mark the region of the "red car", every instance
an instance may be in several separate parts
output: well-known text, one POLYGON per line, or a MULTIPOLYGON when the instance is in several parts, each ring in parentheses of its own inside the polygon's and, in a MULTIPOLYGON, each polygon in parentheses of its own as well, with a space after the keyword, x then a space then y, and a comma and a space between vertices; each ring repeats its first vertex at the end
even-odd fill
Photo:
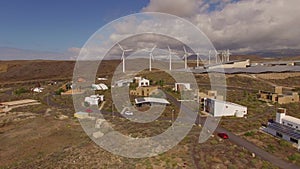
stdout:
POLYGON ((225 133, 218 133, 218 136, 224 139, 228 139, 230 137, 225 133))

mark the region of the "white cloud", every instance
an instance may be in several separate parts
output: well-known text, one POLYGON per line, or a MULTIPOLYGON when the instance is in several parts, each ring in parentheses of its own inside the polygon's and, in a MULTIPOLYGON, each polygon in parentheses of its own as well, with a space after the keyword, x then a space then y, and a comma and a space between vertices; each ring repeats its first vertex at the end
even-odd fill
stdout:
POLYGON ((201 2, 202 1, 192 0, 150 0, 150 2, 148 6, 142 9, 142 11, 147 12, 160 12, 167 13, 175 15, 182 17, 189 17, 195 15, 199 8, 198 7, 201 2))
POLYGON ((197 1, 186 1, 176 0, 158 1, 160 0, 151 0, 148 6, 143 9, 143 11, 158 11, 182 16, 189 20, 199 27, 210 38, 217 48, 229 48, 237 51, 252 50, 259 50, 279 48, 300 48, 300 31, 299 27, 300 23, 300 19, 299 0, 293 0, 286 1, 282 0, 244 0, 237 2, 229 0, 197 1))

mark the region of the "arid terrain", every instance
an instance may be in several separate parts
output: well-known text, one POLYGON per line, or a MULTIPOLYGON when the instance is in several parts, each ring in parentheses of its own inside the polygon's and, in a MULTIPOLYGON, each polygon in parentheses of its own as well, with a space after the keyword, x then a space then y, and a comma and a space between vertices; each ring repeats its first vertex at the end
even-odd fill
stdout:
MULTIPOLYGON (((0 102, 31 98, 38 100, 42 104, 17 108, 5 113, 0 113, 0 168, 124 168, 204 168, 213 169, 263 168, 268 169, 277 167, 255 155, 246 149, 226 140, 221 139, 215 134, 206 143, 198 144, 200 127, 195 125, 185 139, 169 151, 158 156, 144 159, 134 159, 116 156, 99 147, 86 135, 77 119, 73 117, 74 111, 72 97, 55 94, 64 84, 71 80, 75 63, 74 61, 0 61, 0 102), (38 84, 45 88, 42 93, 34 93, 29 90, 38 84), (57 84, 50 84, 53 80, 57 84), (22 88, 24 92, 17 92, 22 88)), ((259 128, 271 118, 275 118, 275 109, 280 106, 286 108, 289 115, 299 118, 300 103, 295 103, 283 105, 270 104, 257 100, 256 93, 260 90, 274 91, 274 86, 279 85, 284 86, 286 91, 300 91, 300 73, 269 73, 256 75, 246 74, 226 75, 227 89, 226 97, 228 101, 234 102, 248 107, 248 115, 244 120, 233 117, 222 118, 220 126, 247 140, 270 153, 277 156, 286 161, 300 166, 300 154, 289 142, 283 141, 261 132, 259 128)), ((151 123, 146 124, 139 129, 135 127, 122 127, 131 125, 121 120, 116 117, 115 128, 122 133, 132 133, 144 135, 155 133, 159 133, 169 125, 168 121, 155 125, 151 123)), ((111 77, 116 66, 121 62, 119 61, 103 61, 98 72, 99 77, 111 77)), ((205 92, 210 89, 208 74, 197 74, 195 76, 201 91, 205 92)), ((151 74, 141 74, 156 81, 163 78, 166 85, 172 84, 172 79, 165 77, 165 73, 158 71, 151 74)), ((111 110, 110 91, 103 93, 107 97, 105 110, 111 110)), ((259 57, 250 57, 262 61, 259 57)), ((166 114, 166 118, 170 118, 170 114, 166 114)), ((110 116, 106 119, 113 121, 110 116)), ((170 107, 165 111, 171 111, 170 107)))

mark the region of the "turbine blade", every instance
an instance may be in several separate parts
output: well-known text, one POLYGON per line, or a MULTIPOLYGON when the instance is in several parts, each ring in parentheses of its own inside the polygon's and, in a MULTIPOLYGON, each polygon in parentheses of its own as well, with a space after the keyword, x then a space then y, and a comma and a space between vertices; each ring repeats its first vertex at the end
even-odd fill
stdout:
POLYGON ((171 50, 168 44, 167 48, 168 46, 169 53, 171 53, 171 50))
POLYGON ((152 53, 155 49, 157 45, 154 45, 154 46, 151 50, 152 53))
POLYGON ((187 53, 185 46, 183 46, 184 52, 187 53))
POLYGON ((124 51, 123 47, 118 43, 117 44, 122 51, 124 51))

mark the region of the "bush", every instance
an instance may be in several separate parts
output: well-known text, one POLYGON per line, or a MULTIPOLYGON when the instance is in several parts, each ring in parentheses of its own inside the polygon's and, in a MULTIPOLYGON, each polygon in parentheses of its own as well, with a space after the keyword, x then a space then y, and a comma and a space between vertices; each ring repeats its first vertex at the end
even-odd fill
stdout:
POLYGON ((19 96, 20 95, 24 93, 28 93, 29 91, 29 90, 22 88, 15 90, 14 93, 19 96))
POLYGON ((62 92, 66 92, 61 88, 56 91, 55 92, 56 95, 61 95, 62 92))
POLYGON ((299 153, 295 153, 289 156, 288 157, 289 160, 292 161, 296 161, 300 160, 300 154, 299 153))
POLYGON ((244 135, 248 137, 253 136, 255 133, 253 131, 249 131, 250 132, 246 132, 244 135))

